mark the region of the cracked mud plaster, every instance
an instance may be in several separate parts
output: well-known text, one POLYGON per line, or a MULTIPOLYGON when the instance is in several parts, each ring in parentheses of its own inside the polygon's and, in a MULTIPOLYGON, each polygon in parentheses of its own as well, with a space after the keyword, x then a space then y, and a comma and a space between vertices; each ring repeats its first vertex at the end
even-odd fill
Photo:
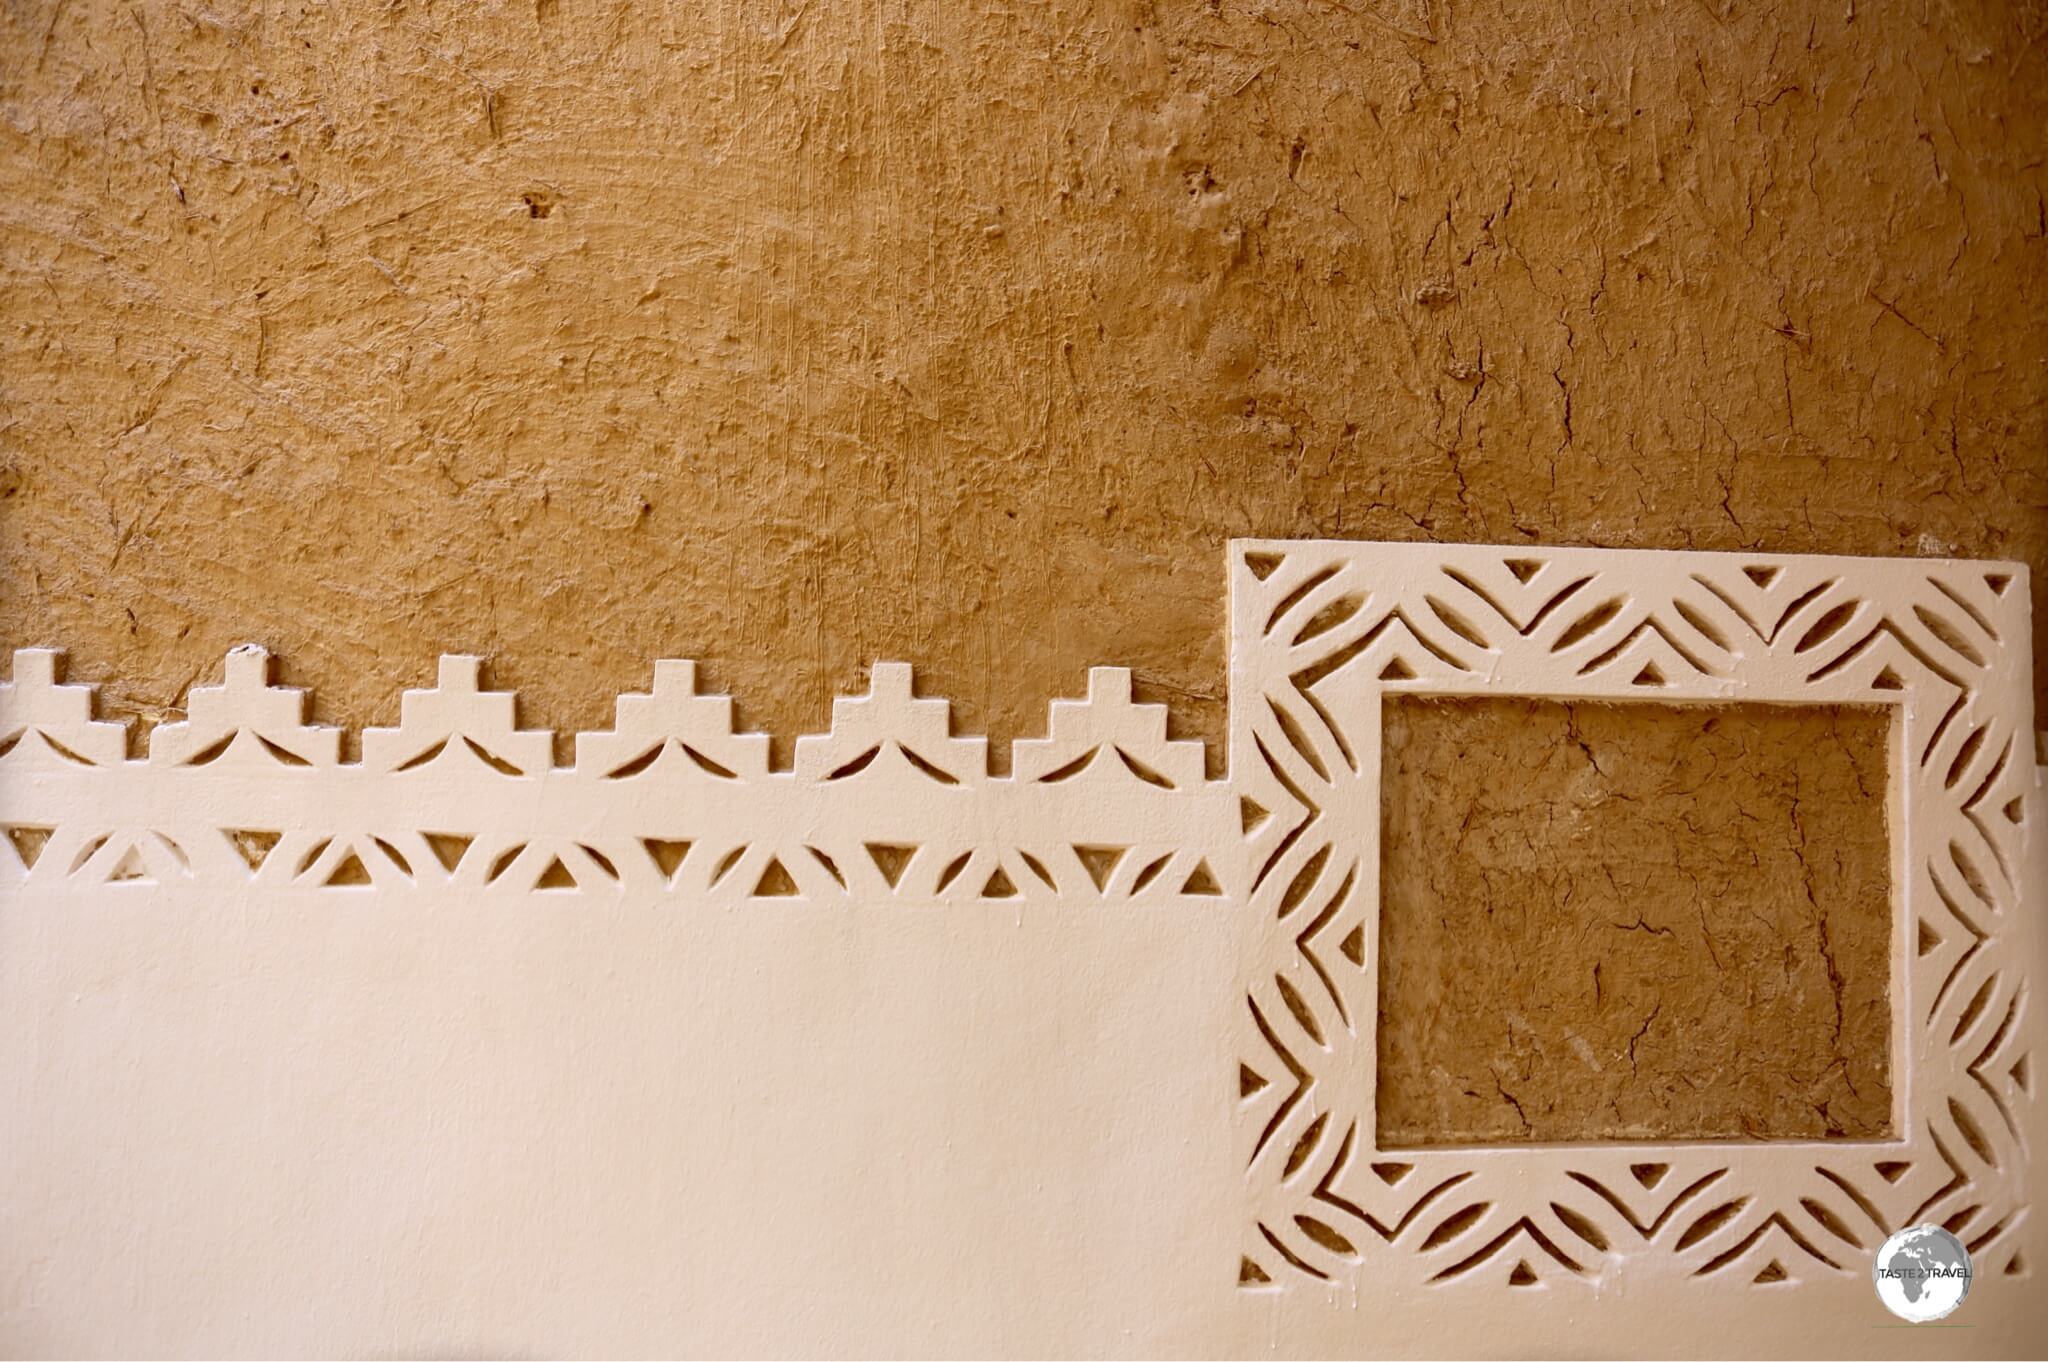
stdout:
POLYGON ((1099 4, 815 3, 106 3, 18 0, 0 22, 0 645, 61 643, 117 713, 172 717, 234 643, 267 643, 325 721, 388 724, 443 650, 486 653, 534 726, 600 728, 657 656, 693 656, 783 754, 878 657, 910 658, 970 731, 1039 733, 1049 696, 1083 694, 1089 664, 1129 664, 1182 734, 1221 737, 1225 539, 1256 535, 2017 557, 2047 589, 2048 64, 2039 5, 1428 3, 1099 4))
POLYGON ((1889 971, 1892 923, 1886 804, 1890 715, 1872 707, 1607 705, 1540 700, 1390 698, 1384 719, 1378 1125, 1382 1145, 1686 1138, 1879 1138, 1891 1131, 1889 971))

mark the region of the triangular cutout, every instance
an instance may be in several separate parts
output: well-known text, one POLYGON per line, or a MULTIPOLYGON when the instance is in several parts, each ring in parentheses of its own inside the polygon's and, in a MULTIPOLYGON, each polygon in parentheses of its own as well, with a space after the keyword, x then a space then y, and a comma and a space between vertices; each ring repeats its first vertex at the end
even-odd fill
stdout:
POLYGON ((1871 680, 1870 685, 1875 689, 1890 691, 1897 691, 1905 689, 1902 680, 1890 666, 1886 666, 1871 680))
POLYGON ((2022 1251, 2016 1250, 2008 1261, 2003 1270, 2004 1275, 2011 1277, 2025 1276, 2027 1270, 2026 1263, 2022 1251))
POLYGON ((138 845, 131 845, 123 854, 107 876, 107 882, 153 883, 154 879, 149 872, 138 845))
POLYGON ((1353 928, 1345 937, 1340 945, 1341 953, 1356 966, 1364 967, 1364 940, 1362 925, 1353 928))
POLYGON ((333 869, 323 883, 325 886, 336 887, 368 886, 373 883, 365 865, 352 849, 333 869))
POLYGON ((1241 1257, 1238 1283, 1241 1287, 1268 1284, 1272 1279, 1260 1266, 1248 1257, 1241 1257))
POLYGON ((1386 1184, 1390 1186, 1397 1184, 1412 1171, 1412 1164, 1398 1162, 1376 1162, 1371 1164, 1372 1171, 1386 1184))
POLYGON ((758 898, 795 897, 800 892, 793 878, 778 858, 771 857, 755 886, 753 896, 758 898))
POLYGON ((1073 850, 1099 892, 1106 892, 1106 886, 1117 865, 1129 849, 1125 847, 1092 846, 1074 845, 1073 850))
POLYGON ((1538 1278, 1526 1260, 1520 1260, 1514 1265, 1509 1277, 1509 1285, 1515 1287, 1530 1287, 1538 1284, 1538 1278))
POLYGON ((1630 1171, 1639 1184, 1647 1190, 1654 1190, 1668 1172, 1668 1165, 1663 1163, 1646 1163, 1631 1163, 1630 1171))
POLYGON ((1925 956, 1931 953, 1941 945, 1943 938, 1923 919, 1918 925, 1917 951, 1920 956, 1925 956))
POLYGON ((1666 683, 1666 678, 1655 662, 1646 662, 1630 683, 1640 687, 1663 687, 1666 683))
POLYGON ((1888 1183, 1896 1184, 1903 1175, 1910 1170, 1911 1165, 1910 1161, 1881 1161, 1874 1164, 1875 1171, 1888 1183))
POLYGON ((2008 1072, 2023 1092, 2032 1094, 2030 1057, 2023 1052, 2010 1067, 2008 1072))
POLYGON ((919 848, 915 845, 880 843, 866 843, 865 848, 878 871, 892 890, 897 887, 909 864, 919 848))
POLYGON ((1240 1098, 1247 1098, 1269 1086, 1269 1080, 1241 1063, 1240 1068, 1240 1098))
POLYGON ((46 827, 24 826, 9 826, 4 829, 8 839, 25 869, 33 869, 54 829, 46 827))
POLYGON ((451 874, 455 872, 474 840, 471 836, 423 831, 422 836, 431 851, 444 870, 451 874))
POLYGON ((1767 1263, 1753 1278, 1754 1284, 1768 1284, 1788 1281, 1788 1274, 1782 1264, 1774 1258, 1767 1263))
POLYGON ((1402 681, 1416 679, 1416 674, 1408 664, 1400 656, 1394 656, 1385 664, 1379 674, 1379 679, 1383 681, 1402 681))
POLYGON ((1269 811, 1256 801, 1247 796, 1240 796, 1240 807, 1242 831, 1247 836, 1270 816, 1269 811))
POLYGON ((1544 565, 1541 560, 1522 558, 1504 559, 1504 565, 1515 577, 1519 583, 1526 585, 1544 565))
POLYGON ((2003 596, 2012 579, 2011 574, 2005 573, 1987 573, 1984 578, 1986 584, 1994 594, 2003 596))
POLYGON ((281 840, 279 832, 247 829, 223 829, 223 834, 252 871, 258 871, 281 840))
POLYGON ((672 880, 688 853, 692 843, 687 841, 653 838, 642 838, 642 844, 664 881, 672 880))
POLYGON ((1284 562, 1284 555, 1264 552, 1250 552, 1245 555, 1244 562, 1257 580, 1265 582, 1284 562))
POLYGON ((999 865, 988 878, 981 893, 983 899, 1004 899, 1016 897, 1018 892, 1014 884, 999 865))
POLYGON ((1782 570, 1776 565, 1750 565, 1742 569, 1745 576, 1759 589, 1768 589, 1782 570))
POLYGON ((578 883, 559 856, 550 858, 549 863, 541 873, 533 887, 537 890, 573 890, 579 887, 578 883))
POLYGON ((1181 889, 1182 894, 1204 896, 1219 896, 1222 892, 1221 888, 1205 860, 1199 862, 1187 878, 1181 889))

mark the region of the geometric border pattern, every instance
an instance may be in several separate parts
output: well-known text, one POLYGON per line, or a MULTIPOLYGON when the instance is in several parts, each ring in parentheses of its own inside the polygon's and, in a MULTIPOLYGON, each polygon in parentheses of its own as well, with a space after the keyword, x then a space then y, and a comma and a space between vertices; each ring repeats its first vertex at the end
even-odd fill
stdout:
POLYGON ((1937 1221, 1964 1239, 1981 1271, 2022 1277, 2027 1135, 2032 1099, 2030 962, 2037 961, 2039 886, 2028 840, 2042 800, 2032 735, 2028 582, 2019 565, 1793 556, 1252 540, 1231 546, 1231 772, 1243 805, 1254 943, 1239 1029, 1238 1138, 1250 1206, 1238 1281, 1246 1290, 1403 1284, 1442 1290, 1602 1289, 1624 1279, 1700 1289, 1767 1289, 1817 1274, 1866 1273, 1874 1249, 1901 1226, 1937 1221), (1381 697, 1390 692, 1679 702, 1856 703, 1890 707, 1895 1139, 1878 1142, 1616 1144, 1384 1150, 1375 1147, 1381 697))
POLYGON ((1225 786, 1205 780, 1203 744, 1167 739, 1165 707, 1133 704, 1127 670, 1095 668, 1086 700, 1053 703, 1047 738, 1015 743, 1010 775, 989 775, 986 738, 954 736, 947 702, 916 697, 907 665, 876 664, 868 694, 835 700, 831 732, 797 739, 792 771, 769 769, 767 736, 733 731, 731 698, 697 694, 694 663, 658 662, 652 692, 621 697, 613 730, 576 735, 573 764, 556 767, 552 734, 517 727, 514 695, 480 689, 479 658, 444 656, 435 688, 405 692, 398 727, 362 732, 360 761, 342 761, 342 730, 305 723, 306 694, 270 684, 271 657, 253 645, 228 654, 223 685, 192 689, 185 718, 152 731, 145 759, 130 760, 127 727, 95 719, 93 688, 59 684, 59 653, 30 649, 15 653, 13 680, 0 688, 0 885, 254 884, 268 888, 401 892, 453 885, 509 899, 643 898, 705 905, 754 901, 1220 905, 1226 872, 1204 860, 1208 845, 1234 852, 1225 786))

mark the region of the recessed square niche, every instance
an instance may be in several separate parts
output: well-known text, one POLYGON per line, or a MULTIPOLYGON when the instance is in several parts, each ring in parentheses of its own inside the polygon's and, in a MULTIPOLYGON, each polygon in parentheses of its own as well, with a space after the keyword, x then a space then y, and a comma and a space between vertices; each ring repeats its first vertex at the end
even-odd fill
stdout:
POLYGON ((1388 695, 1382 756, 1377 1121, 1379 1147, 1605 1141, 1884 1139, 1893 1133, 1890 975, 1894 916, 1887 804, 1891 712, 1879 706, 1665 704, 1388 695))

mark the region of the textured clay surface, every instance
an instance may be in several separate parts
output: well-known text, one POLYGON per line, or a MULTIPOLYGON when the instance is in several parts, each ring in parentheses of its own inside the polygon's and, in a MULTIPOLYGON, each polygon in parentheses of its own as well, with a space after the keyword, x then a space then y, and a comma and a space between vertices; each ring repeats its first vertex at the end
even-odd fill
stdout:
POLYGON ((1131 664, 1192 734, 1221 733, 1224 539, 1240 534, 2021 557, 2041 568, 2048 545, 2048 51, 2038 4, 1441 3, 978 4, 533 1, 516 5, 19 0, 0 14, 0 643, 63 643, 127 711, 164 714, 239 641, 268 643, 331 720, 388 722, 443 649, 486 652, 541 725, 598 727, 657 655, 692 656, 786 745, 877 657, 907 658, 975 731, 1040 732, 1049 696, 1082 693, 1089 663, 1131 664))
POLYGON ((61 643, 119 713, 171 716, 236 642, 267 643, 328 722, 387 723, 442 650, 484 652, 537 726, 600 727, 657 656, 689 656, 786 750, 878 656, 909 659, 969 730, 1039 733, 1050 696, 1083 694, 1089 664, 1128 664, 1188 735, 1221 734, 1225 539, 1242 534, 2025 558, 2048 587, 2048 55, 2040 6, 1981 0, 1942 5, 1235 0, 1166 5, 544 1, 512 5, 16 0, 0 21, 0 645, 61 643))
POLYGON ((1771 1139, 1880 1138, 1891 1131, 1888 982, 1892 920, 1886 806, 1889 716, 1879 708, 1613 705, 1521 699, 1390 699, 1384 711, 1378 1125, 1382 1146, 1688 1137, 1771 1139))

